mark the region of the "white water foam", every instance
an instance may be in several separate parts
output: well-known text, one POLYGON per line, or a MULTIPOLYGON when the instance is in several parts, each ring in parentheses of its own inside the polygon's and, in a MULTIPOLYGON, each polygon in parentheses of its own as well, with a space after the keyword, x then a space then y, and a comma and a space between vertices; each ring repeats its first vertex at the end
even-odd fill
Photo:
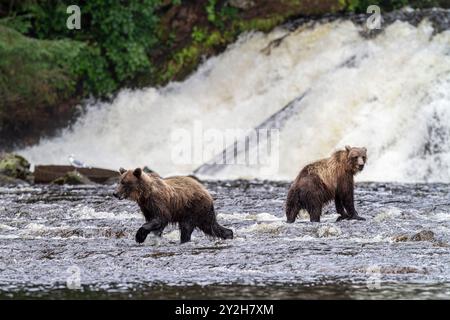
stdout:
MULTIPOLYGON (((89 107, 89 111, 70 130, 66 130, 57 138, 41 141, 38 145, 18 151, 36 164, 50 163, 66 164, 69 153, 90 165, 112 168, 148 165, 163 175, 175 172, 189 173, 201 164, 175 165, 172 161, 171 131, 179 128, 192 129, 196 120, 201 122, 203 129, 252 128, 307 90, 311 89, 301 104, 300 112, 289 120, 280 135, 279 170, 266 179, 292 179, 301 167, 315 159, 328 156, 332 151, 347 144, 368 147, 369 163, 358 180, 414 182, 450 181, 450 32, 446 31, 433 36, 431 24, 424 22, 417 27, 399 21, 387 27, 382 34, 373 39, 364 39, 359 33, 361 28, 348 21, 339 21, 318 25, 313 28, 301 28, 288 36, 268 53, 265 49, 271 41, 285 34, 284 30, 276 30, 267 35, 256 33, 246 35, 222 54, 206 61, 190 78, 180 83, 172 83, 161 89, 123 90, 111 104, 101 103, 89 107)), ((254 177, 254 173, 245 168, 226 171, 226 178, 254 177)))
POLYGON ((396 218, 401 216, 402 212, 400 209, 396 208, 386 208, 381 212, 376 215, 373 220, 377 222, 379 222, 388 221, 396 218))
POLYGON ((131 214, 126 212, 114 213, 115 212, 99 211, 95 210, 94 208, 83 205, 79 205, 69 210, 69 215, 72 217, 83 220, 98 219, 112 219, 116 220, 137 219, 141 219, 141 215, 136 213, 137 214, 131 214))
POLYGON ((284 218, 281 218, 276 216, 269 213, 260 213, 256 214, 246 213, 239 213, 235 212, 237 213, 226 214, 218 213, 216 218, 220 221, 221 220, 227 220, 248 221, 268 222, 277 221, 284 221, 284 218))

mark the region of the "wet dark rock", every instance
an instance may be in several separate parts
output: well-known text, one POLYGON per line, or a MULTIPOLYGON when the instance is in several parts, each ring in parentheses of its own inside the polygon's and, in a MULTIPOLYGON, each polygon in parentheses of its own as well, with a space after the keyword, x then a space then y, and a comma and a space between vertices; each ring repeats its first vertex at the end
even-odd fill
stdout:
MULTIPOLYGON (((432 24, 435 34, 450 29, 450 9, 432 8, 434 9, 399 10, 382 13, 382 20, 381 29, 377 29, 369 30, 366 28, 361 32, 362 36, 369 38, 375 37, 383 32, 387 26, 397 21, 403 21, 415 26, 419 25, 422 21, 427 20, 432 24)), ((304 17, 301 17, 292 21, 287 22, 284 27, 292 32, 301 26, 306 26, 313 27, 318 24, 347 19, 358 25, 365 26, 365 25, 370 14, 338 13, 340 14, 327 14, 313 21, 304 17)))
POLYGON ((95 183, 93 182, 86 177, 77 171, 75 170, 65 174, 63 177, 58 178, 53 181, 52 180, 52 184, 63 185, 90 185, 95 183))
POLYGON ((411 241, 434 241, 435 239, 435 233, 429 230, 423 230, 418 233, 414 235, 411 237, 411 241))
POLYGON ((425 268, 420 268, 409 266, 385 266, 380 268, 380 273, 385 274, 426 274, 427 272, 425 268))
POLYGON ((423 230, 411 236, 405 234, 396 236, 393 239, 393 241, 397 242, 418 241, 430 241, 432 242, 436 241, 434 232, 433 232, 429 230, 423 230))
POLYGON ((409 240, 409 239, 408 235, 397 235, 399 236, 395 236, 393 239, 394 242, 405 242, 409 240))
POLYGON ((27 184, 27 182, 23 180, 13 178, 6 175, 0 174, 0 185, 12 185, 27 184))

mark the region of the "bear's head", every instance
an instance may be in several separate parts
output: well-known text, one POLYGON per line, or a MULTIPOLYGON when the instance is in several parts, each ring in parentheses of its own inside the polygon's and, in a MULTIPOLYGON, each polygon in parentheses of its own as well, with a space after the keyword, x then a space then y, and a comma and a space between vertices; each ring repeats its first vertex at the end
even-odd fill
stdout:
POLYGON ((137 168, 134 170, 126 170, 122 168, 119 169, 120 177, 119 182, 113 195, 120 200, 124 199, 128 199, 136 201, 138 200, 142 189, 143 179, 143 173, 141 168, 137 168))
POLYGON ((349 170, 354 174, 355 174, 363 170, 367 160, 367 149, 364 147, 361 148, 357 147, 351 147, 347 145, 345 148, 345 150, 347 154, 347 158, 349 166, 349 170))

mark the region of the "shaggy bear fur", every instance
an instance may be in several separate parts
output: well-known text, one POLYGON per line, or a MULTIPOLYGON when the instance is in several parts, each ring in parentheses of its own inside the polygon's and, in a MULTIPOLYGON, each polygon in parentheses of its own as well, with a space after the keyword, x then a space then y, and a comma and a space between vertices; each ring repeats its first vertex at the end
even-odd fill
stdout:
POLYGON ((144 216, 146 221, 137 232, 136 239, 137 243, 142 243, 150 232, 154 233, 160 236, 166 226, 170 223, 178 223, 181 235, 181 243, 190 241, 193 230, 197 227, 207 235, 224 239, 233 239, 233 234, 232 230, 222 227, 217 223, 212 198, 208 192, 198 181, 191 177, 178 176, 164 179, 154 173, 145 173, 139 168, 132 170, 126 170, 122 168, 119 170, 121 175, 119 183, 113 195, 120 199, 129 199, 137 202, 144 216))
POLYGON ((286 214, 288 223, 293 223, 301 209, 305 209, 309 213, 311 222, 320 222, 320 218, 323 206, 334 199, 337 213, 341 215, 336 221, 347 219, 366 220, 359 216, 354 207, 354 181, 353 176, 363 169, 367 159, 367 152, 366 148, 359 148, 346 146, 344 150, 336 151, 331 157, 317 161, 308 165, 303 168, 289 189, 286 204, 286 214))

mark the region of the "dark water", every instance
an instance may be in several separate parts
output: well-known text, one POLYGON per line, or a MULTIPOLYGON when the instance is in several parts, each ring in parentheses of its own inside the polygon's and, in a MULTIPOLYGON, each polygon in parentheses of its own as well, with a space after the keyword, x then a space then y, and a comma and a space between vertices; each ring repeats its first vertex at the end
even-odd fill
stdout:
POLYGON ((113 186, 73 187, 44 186, 0 188, 0 298, 148 298, 152 299, 169 298, 368 298, 435 298, 450 299, 450 184, 416 184, 412 185, 369 183, 359 184, 356 191, 357 207, 361 215, 367 218, 366 222, 351 221, 335 223, 337 216, 332 205, 326 208, 320 224, 312 224, 305 218, 291 225, 284 222, 283 204, 289 184, 283 182, 239 181, 205 183, 215 198, 219 222, 235 231, 236 238, 230 241, 211 240, 195 230, 191 243, 179 245, 179 235, 175 226, 167 228, 162 238, 148 238, 144 245, 134 243, 134 234, 143 222, 136 205, 127 201, 118 201, 111 196, 113 186), (421 238, 414 235, 422 231, 433 231, 421 238))

